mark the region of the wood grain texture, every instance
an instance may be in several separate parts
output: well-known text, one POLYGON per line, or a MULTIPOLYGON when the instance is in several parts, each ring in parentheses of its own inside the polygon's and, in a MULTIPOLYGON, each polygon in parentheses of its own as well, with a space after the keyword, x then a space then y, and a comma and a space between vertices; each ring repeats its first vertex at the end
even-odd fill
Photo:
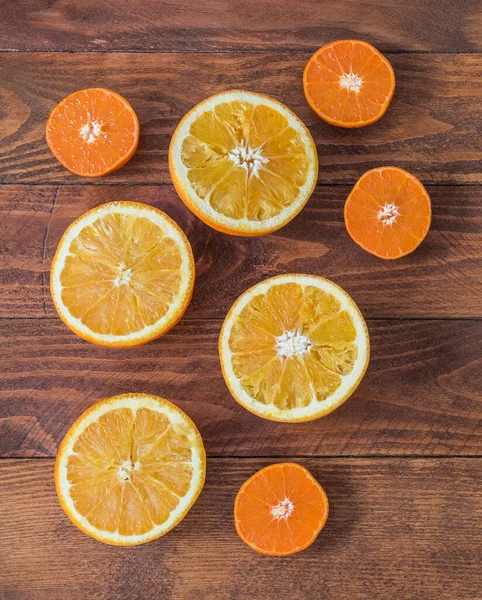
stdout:
POLYGON ((466 455, 482 455, 482 321, 370 321, 371 360, 368 372, 352 398, 330 415, 315 422, 302 424, 279 424, 256 417, 237 404, 228 392, 221 374, 217 350, 220 321, 184 320, 163 338, 139 348, 128 350, 102 349, 79 339, 57 320, 14 320, 0 320, 0 375, 2 383, 0 394, 0 457, 55 456, 58 445, 74 420, 94 402, 110 396, 131 391, 156 394, 172 400, 188 413, 200 429, 209 456, 466 455))
POLYGON ((309 53, 171 54, 139 54, 111 53, 95 54, 95 69, 92 55, 87 53, 2 53, 0 57, 0 104, 0 183, 34 183, 86 182, 63 168, 51 154, 44 139, 46 122, 51 109, 68 94, 80 88, 99 86, 111 88, 125 96, 140 116, 141 138, 137 154, 124 168, 98 182, 159 183, 168 182, 167 154, 170 138, 181 117, 198 102, 212 94, 234 88, 243 88, 269 94, 284 102, 300 116, 309 127, 317 144, 320 163, 320 182, 353 184, 366 169, 389 163, 405 168, 417 175, 427 184, 453 184, 482 183, 482 137, 480 133, 482 89, 482 55, 412 54, 389 54, 397 76, 397 90, 391 108, 376 125, 356 130, 346 130, 323 123, 308 107, 302 91, 302 75, 309 53))
POLYGON ((188 211, 170 186, 58 186, 16 186, 0 186, 0 317, 56 317, 49 290, 49 268, 57 245, 64 231, 73 220, 94 206, 113 200, 128 200, 149 203, 167 212, 186 232, 192 244, 197 261, 197 278, 193 300, 184 318, 223 318, 236 298, 249 287, 269 276, 289 272, 320 274, 332 279, 352 294, 366 318, 421 317, 482 317, 482 187, 428 187, 433 203, 433 223, 428 237, 415 253, 397 261, 384 261, 368 254, 353 243, 346 232, 343 217, 343 206, 350 187, 318 187, 305 209, 293 222, 275 234, 250 239, 223 235, 206 226, 188 211))
POLYGON ((254 3, 249 0, 205 0, 200 4, 185 0, 170 1, 166 0, 124 0, 120 3, 115 0, 56 0, 18 0, 5 3, 2 12, 2 28, 0 32, 0 50, 96 51, 119 50, 161 52, 184 51, 294 50, 313 50, 334 39, 364 39, 378 45, 382 50, 462 52, 482 49, 482 10, 478 0, 424 0, 415 3, 402 0, 343 0, 301 0, 291 3, 288 11, 283 0, 260 0, 254 3))
POLYGON ((177 600, 213 600, 346 599, 475 600, 482 597, 480 566, 482 559, 482 494, 480 486, 482 461, 473 459, 379 460, 314 459, 301 461, 325 487, 330 503, 330 513, 327 524, 314 544, 304 552, 288 558, 263 557, 255 553, 239 539, 234 529, 232 512, 235 494, 244 481, 269 460, 209 460, 206 485, 199 499, 182 523, 163 538, 136 548, 126 549, 103 545, 75 529, 58 505, 53 483, 53 461, 1 461, 0 466, 0 512, 2 519, 2 543, 0 547, 0 586, 6 599, 82 600, 89 598, 112 600, 131 598, 177 600))

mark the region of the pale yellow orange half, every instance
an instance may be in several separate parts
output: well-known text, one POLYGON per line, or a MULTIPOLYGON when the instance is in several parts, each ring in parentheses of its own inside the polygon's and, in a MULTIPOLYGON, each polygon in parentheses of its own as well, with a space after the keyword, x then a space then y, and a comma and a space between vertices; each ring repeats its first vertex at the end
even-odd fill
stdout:
POLYGON ((281 228, 299 213, 310 197, 316 184, 318 172, 318 162, 315 144, 307 128, 295 114, 280 102, 262 94, 237 90, 215 95, 205 100, 189 111, 176 128, 169 148, 169 165, 171 177, 177 192, 188 208, 209 226, 228 234, 250 236, 266 234, 281 228))
POLYGON ((222 370, 227 385, 235 399, 248 410, 266 419, 291 422, 312 420, 327 415, 348 399, 361 381, 369 363, 369 335, 363 316, 350 296, 336 284, 322 277, 307 275, 288 274, 271 278, 252 287, 236 301, 226 317, 220 334, 219 351, 222 370))
POLYGON ((113 397, 95 404, 77 419, 60 444, 55 466, 55 483, 60 504, 72 522, 86 534, 105 543, 123 546, 142 544, 165 534, 182 520, 201 492, 204 483, 206 466, 205 452, 200 434, 191 419, 179 408, 165 399, 150 395, 133 393, 113 397))
POLYGON ((50 285, 53 301, 60 317, 71 330, 81 337, 99 345, 115 347, 130 347, 140 345, 160 336, 176 324, 188 306, 193 292, 195 272, 194 260, 189 242, 180 227, 163 212, 151 206, 132 202, 112 202, 97 207, 84 214, 68 227, 60 241, 52 263, 50 285))

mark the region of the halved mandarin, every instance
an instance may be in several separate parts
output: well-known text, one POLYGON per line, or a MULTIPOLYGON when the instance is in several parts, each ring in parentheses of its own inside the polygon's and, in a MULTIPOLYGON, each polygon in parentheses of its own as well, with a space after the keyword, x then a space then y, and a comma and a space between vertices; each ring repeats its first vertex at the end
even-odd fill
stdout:
POLYGON ((89 88, 72 93, 59 103, 53 110, 47 123, 46 134, 47 142, 51 150, 60 163, 75 174, 87 177, 96 177, 109 174, 126 164, 135 153, 139 140, 139 123, 136 113, 127 101, 117 93, 104 88, 89 88))
POLYGON ((334 283, 324 278, 310 275, 289 274, 273 277, 254 286, 238 298, 230 310, 222 326, 219 342, 219 353, 224 379, 235 400, 254 414, 270 420, 292 422, 310 421, 327 415, 349 398, 363 377, 369 362, 369 339, 366 324, 357 306, 348 294, 334 283))
POLYGON ((347 128, 357 128, 372 124, 384 115, 393 97, 395 89, 395 76, 391 63, 375 48, 366 42, 355 40, 341 40, 323 46, 310 58, 304 70, 303 83, 306 99, 317 115, 330 124, 347 128))
POLYGON ((316 184, 318 169, 316 147, 308 130, 299 118, 281 103, 267 96, 247 91, 230 91, 213 96, 197 105, 181 120, 172 137, 169 152, 169 165, 171 177, 177 192, 189 209, 208 225, 222 232, 234 235, 252 236, 270 233, 285 225, 299 213, 311 195, 316 184))
POLYGON ((322 487, 305 467, 295 463, 272 464, 260 470, 243 484, 236 497, 234 511, 235 527, 242 540, 254 550, 260 553, 277 556, 285 556, 304 550, 314 542, 327 520, 329 508, 327 496, 322 487))
POLYGON ((206 460, 202 439, 195 425, 183 411, 165 399, 150 395, 133 393, 113 397, 95 404, 78 418, 69 430, 59 447, 55 467, 55 483, 60 504, 73 523, 86 534, 105 543, 123 546, 142 544, 165 534, 182 520, 201 492, 205 480, 206 460))
POLYGON ((178 225, 163 212, 151 206, 132 202, 112 202, 94 208, 80 217, 69 226, 59 243, 51 268, 50 289, 55 306, 60 317, 73 332, 85 339, 99 345, 115 347, 130 347, 143 344, 160 336, 176 324, 185 311, 191 299, 194 285, 195 267, 190 243, 178 225))
POLYGON ((345 204, 344 214, 346 227, 350 236, 357 244, 368 252, 380 258, 389 259, 397 259, 414 251, 421 243, 428 233, 431 222, 431 203, 429 195, 421 182, 411 173, 396 167, 381 167, 366 172, 356 183, 345 204))

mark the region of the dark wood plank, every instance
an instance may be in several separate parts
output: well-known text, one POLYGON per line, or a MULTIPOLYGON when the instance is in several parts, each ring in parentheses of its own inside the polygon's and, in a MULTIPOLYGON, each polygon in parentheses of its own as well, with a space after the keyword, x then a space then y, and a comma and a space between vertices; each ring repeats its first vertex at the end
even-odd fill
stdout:
POLYGON ((318 147, 320 162, 320 183, 353 183, 366 169, 386 163, 398 165, 420 176, 424 183, 449 184, 482 183, 482 137, 479 130, 482 93, 482 55, 416 54, 388 55, 394 66, 397 78, 397 92, 392 107, 380 122, 370 127, 352 131, 330 126, 318 119, 307 105, 302 90, 302 72, 309 55, 305 53, 177 54, 143 54, 107 53, 95 55, 94 68, 92 54, 26 53, 2 53, 0 57, 0 67, 2 112, 0 116, 0 182, 20 182, 52 183, 82 180, 64 169, 51 154, 44 140, 45 123, 53 106, 70 92, 81 88, 101 85, 118 91, 132 103, 140 118, 141 136, 138 152, 126 166, 101 182, 168 182, 167 151, 171 135, 182 116, 195 104, 211 94, 234 88, 245 88, 273 95, 298 113, 310 128, 318 147))
POLYGON ((2 384, 0 394, 0 457, 54 456, 60 441, 74 420, 93 403, 106 397, 129 391, 138 391, 160 395, 174 401, 192 417, 202 433, 209 456, 360 455, 482 455, 482 321, 369 321, 372 352, 369 370, 354 396, 334 413, 313 423, 299 424, 279 424, 258 418, 237 404, 228 392, 221 374, 217 350, 220 321, 184 320, 163 338, 139 348, 128 350, 102 349, 79 339, 56 320, 0 320, 0 366, 2 384))
POLYGON ((429 187, 434 212, 432 229, 422 246, 412 255, 397 261, 384 261, 370 255, 356 246, 347 235, 343 219, 343 205, 350 187, 319 187, 302 213, 290 224, 276 234, 250 239, 229 236, 218 233, 206 226, 186 209, 170 186, 62 186, 56 187, 30 186, 0 186, 0 315, 8 317, 56 317, 48 287, 50 263, 62 234, 71 222, 87 210, 104 202, 121 199, 150 203, 164 210, 178 222, 190 238, 197 260, 197 277, 194 298, 185 318, 223 318, 234 301, 248 287, 269 276, 287 272, 305 272, 323 275, 336 281, 350 292, 367 318, 398 317, 482 317, 482 187, 429 187))
POLYGON ((73 0, 18 0, 5 3, 2 12, 2 28, 0 32, 0 48, 4 50, 94 51, 119 50, 168 52, 173 51, 213 51, 315 49, 333 39, 367 39, 384 50, 450 51, 455 52, 480 50, 482 46, 482 11, 478 0, 423 0, 417 3, 400 0, 371 0, 361 3, 357 0, 298 0, 287 9, 283 0, 260 0, 254 3, 249 0, 205 0, 201 5, 185 0, 173 2, 166 0, 125 0, 121 3, 114 0, 84 0, 80 2, 73 0))
POLYGON ((74 528, 58 504, 53 483, 53 461, 0 461, 0 508, 2 519, 2 543, 0 547, 0 586, 6 599, 18 598, 60 600, 83 600, 87 598, 110 600, 130 598, 188 600, 308 599, 383 598, 423 600, 474 600, 482 597, 480 566, 482 559, 482 494, 481 489, 482 461, 477 459, 387 460, 314 459, 301 461, 325 487, 330 503, 330 514, 326 527, 312 546, 300 554, 283 559, 260 556, 245 545, 235 533, 232 514, 235 495, 243 481, 269 461, 256 459, 243 460, 209 460, 206 486, 199 499, 182 523, 165 537, 134 549, 117 548, 97 542, 74 528))

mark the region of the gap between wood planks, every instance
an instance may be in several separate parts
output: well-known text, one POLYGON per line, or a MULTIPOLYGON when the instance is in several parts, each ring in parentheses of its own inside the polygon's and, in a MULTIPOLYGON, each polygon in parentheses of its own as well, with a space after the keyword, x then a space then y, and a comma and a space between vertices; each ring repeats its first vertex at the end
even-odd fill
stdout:
MULTIPOLYGON (((311 56, 320 47, 314 47, 310 49, 288 48, 278 48, 271 50, 257 48, 248 50, 244 49, 227 49, 199 50, 194 48, 189 50, 178 49, 174 50, 145 49, 141 50, 131 49, 102 49, 98 48, 69 50, 62 50, 42 49, 38 48, 25 50, 21 50, 12 48, 0 48, 0 53, 7 53, 30 54, 40 53, 59 54, 188 54, 201 54, 205 55, 220 54, 262 54, 267 52, 274 51, 278 54, 297 54, 311 56)), ((435 54, 450 55, 465 55, 482 54, 482 50, 475 49, 470 51, 419 50, 408 50, 393 49, 385 51, 379 50, 384 54, 391 54, 402 55, 406 54, 429 55, 435 54)))
MULTIPOLYGON (((329 460, 354 460, 358 459, 369 460, 389 460, 393 461, 404 460, 420 460, 424 461, 435 460, 462 460, 467 459, 474 460, 478 460, 482 459, 482 454, 458 455, 442 454, 427 455, 421 454, 399 455, 369 454, 338 455, 326 454, 286 455, 282 454, 270 455, 257 455, 251 456, 208 454, 207 452, 206 458, 210 460, 226 460, 239 461, 268 460, 279 461, 288 459, 291 461, 318 459, 329 460)), ((50 461, 55 461, 56 456, 23 456, 19 455, 14 457, 4 457, 0 456, 0 462, 6 463, 10 462, 35 460, 50 461)))

